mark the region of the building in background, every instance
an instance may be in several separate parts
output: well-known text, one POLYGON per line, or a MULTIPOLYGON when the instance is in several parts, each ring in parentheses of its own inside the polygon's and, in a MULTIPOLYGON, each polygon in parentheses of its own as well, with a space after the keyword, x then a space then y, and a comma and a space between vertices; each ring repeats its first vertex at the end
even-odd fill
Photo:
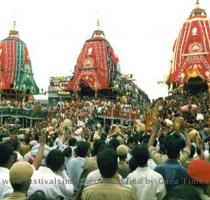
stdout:
POLYGON ((70 100, 71 96, 70 95, 70 91, 68 91, 66 90, 66 86, 69 82, 71 80, 71 76, 54 76, 56 77, 51 77, 49 81, 48 94, 48 99, 50 104, 55 104, 60 101, 70 100))

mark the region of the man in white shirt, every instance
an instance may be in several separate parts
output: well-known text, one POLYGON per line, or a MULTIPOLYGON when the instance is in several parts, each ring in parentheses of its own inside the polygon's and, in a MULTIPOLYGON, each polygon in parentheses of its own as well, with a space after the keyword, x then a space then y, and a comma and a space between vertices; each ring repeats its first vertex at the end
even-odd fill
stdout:
POLYGON ((149 153, 148 148, 146 145, 142 144, 134 148, 132 152, 133 156, 136 161, 138 165, 137 169, 128 175, 127 179, 127 183, 131 185, 137 196, 138 200, 143 200, 147 199, 154 200, 161 200, 165 196, 166 192, 164 181, 162 176, 158 173, 154 171, 147 166, 147 162, 149 158, 149 153))
POLYGON ((72 159, 67 162, 66 167, 66 171, 68 175, 74 186, 74 190, 77 191, 80 185, 79 181, 80 179, 80 177, 84 169, 85 163, 85 158, 87 155, 89 147, 87 143, 85 142, 79 142, 76 147, 75 152, 77 157, 72 159))
POLYGON ((51 150, 47 156, 46 161, 46 167, 42 166, 36 171, 34 171, 34 173, 32 177, 32 181, 30 187, 28 191, 28 196, 30 196, 35 192, 39 190, 42 190, 45 194, 47 198, 51 199, 55 199, 59 197, 63 198, 63 199, 67 200, 71 199, 73 194, 74 188, 71 182, 64 169, 64 163, 65 159, 63 153, 60 151, 56 149, 52 150, 51 150))

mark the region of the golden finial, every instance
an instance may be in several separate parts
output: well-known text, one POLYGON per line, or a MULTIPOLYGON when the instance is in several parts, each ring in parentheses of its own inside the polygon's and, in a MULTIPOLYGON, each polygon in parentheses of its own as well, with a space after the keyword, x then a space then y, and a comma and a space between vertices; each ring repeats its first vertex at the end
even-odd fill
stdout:
POLYGON ((97 13, 97 20, 96 29, 93 34, 92 36, 94 37, 95 36, 105 36, 104 32, 101 30, 99 17, 98 16, 98 10, 96 11, 97 13))
POLYGON ((12 30, 16 31, 16 21, 14 19, 13 26, 12 30))
POLYGON ((196 6, 191 13, 190 17, 197 16, 202 16, 200 15, 204 16, 208 16, 207 15, 204 9, 200 8, 200 0, 196 0, 196 6))
POLYGON ((14 20, 12 29, 10 31, 9 35, 12 36, 10 35, 14 36, 17 36, 18 35, 18 31, 16 29, 16 21, 14 20))

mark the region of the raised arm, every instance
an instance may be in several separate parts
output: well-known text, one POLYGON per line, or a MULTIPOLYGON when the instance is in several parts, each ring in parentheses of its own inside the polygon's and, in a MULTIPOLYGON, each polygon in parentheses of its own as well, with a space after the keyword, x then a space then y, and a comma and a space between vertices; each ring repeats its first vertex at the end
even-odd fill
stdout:
POLYGON ((189 134, 189 130, 188 125, 189 127, 188 123, 185 122, 183 125, 184 126, 183 130, 185 137, 185 141, 186 147, 190 147, 189 148, 191 147, 191 142, 188 132, 189 134))
POLYGON ((160 125, 159 122, 156 122, 156 123, 152 125, 152 130, 151 128, 152 132, 148 143, 148 147, 154 146, 153 145, 156 137, 157 137, 159 130, 160 125))
POLYGON ((185 141, 186 147, 180 152, 180 156, 179 161, 181 164, 185 163, 189 157, 191 149, 191 142, 188 132, 189 134, 189 130, 188 125, 187 123, 184 123, 184 127, 183 130, 185 137, 185 141))
POLYGON ((40 144, 36 157, 35 162, 34 160, 33 166, 36 168, 34 169, 38 169, 41 164, 43 158, 45 145, 46 143, 46 129, 42 129, 41 131, 41 135, 39 140, 40 144))

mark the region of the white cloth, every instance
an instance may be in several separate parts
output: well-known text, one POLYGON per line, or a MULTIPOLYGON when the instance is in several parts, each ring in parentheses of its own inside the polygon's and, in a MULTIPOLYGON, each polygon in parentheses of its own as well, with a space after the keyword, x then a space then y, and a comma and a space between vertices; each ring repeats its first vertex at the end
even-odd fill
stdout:
POLYGON ((100 172, 99 169, 97 169, 89 173, 85 181, 85 186, 87 186, 98 183, 101 179, 102 177, 100 172))
POLYGON ((153 171, 157 165, 154 161, 153 159, 149 159, 147 162, 148 167, 152 169, 153 171))
POLYGON ((148 167, 142 167, 144 168, 138 167, 136 170, 129 174, 126 180, 127 180, 127 183, 131 185, 133 189, 137 196, 137 199, 139 200, 143 200, 147 199, 152 200, 161 200, 165 196, 166 192, 164 181, 162 176, 158 173, 152 170, 148 167))
POLYGON ((7 196, 13 192, 13 189, 10 183, 9 173, 9 169, 2 167, 0 167, 0 199, 2 199, 7 196))
POLYGON ((129 162, 129 160, 132 158, 132 154, 130 149, 127 155, 126 161, 129 162))
POLYGON ((15 152, 17 156, 17 161, 23 161, 23 156, 17 151, 15 151, 15 152))
POLYGON ((208 159, 210 154, 209 155, 209 150, 206 150, 205 149, 204 154, 205 159, 208 159))
POLYGON ((75 157, 77 158, 73 158, 68 161, 66 165, 66 170, 67 174, 72 182, 74 186, 74 189, 77 190, 79 186, 79 183, 80 177, 83 171, 85 164, 85 158, 79 157, 75 157))
MULTIPOLYGON (((98 183, 102 180, 102 176, 99 170, 100 169, 97 169, 89 173, 85 181, 84 187, 85 185, 85 187, 91 185, 98 183)), ((124 183, 123 177, 119 174, 119 178, 121 183, 124 183)))
MULTIPOLYGON (((150 167, 153 171, 157 165, 156 164, 153 159, 149 159, 147 162, 148 167, 150 167)), ((127 155, 126 161, 129 162, 129 161, 132 157, 132 154, 129 152, 127 155)))
MULTIPOLYGON (((36 156, 39 149, 40 144, 33 146, 31 150, 32 151, 30 151, 32 156, 36 156)), ((48 145, 45 145, 44 150, 44 157, 46 157, 47 156, 51 149, 48 145)))
POLYGON ((33 175, 32 177, 32 181, 28 191, 28 196, 31 196, 35 191, 42 190, 49 199, 55 199, 59 197, 63 197, 66 200, 72 199, 71 198, 74 190, 73 185, 70 180, 68 176, 66 175, 65 171, 62 171, 62 174, 58 175, 56 174, 50 169, 46 167, 42 167, 42 166, 37 170, 35 170, 33 175))
POLYGON ((84 128, 85 126, 85 122, 80 120, 77 121, 77 126, 80 127, 84 128))
POLYGON ((98 107, 97 109, 97 113, 100 114, 102 113, 102 107, 98 107))

